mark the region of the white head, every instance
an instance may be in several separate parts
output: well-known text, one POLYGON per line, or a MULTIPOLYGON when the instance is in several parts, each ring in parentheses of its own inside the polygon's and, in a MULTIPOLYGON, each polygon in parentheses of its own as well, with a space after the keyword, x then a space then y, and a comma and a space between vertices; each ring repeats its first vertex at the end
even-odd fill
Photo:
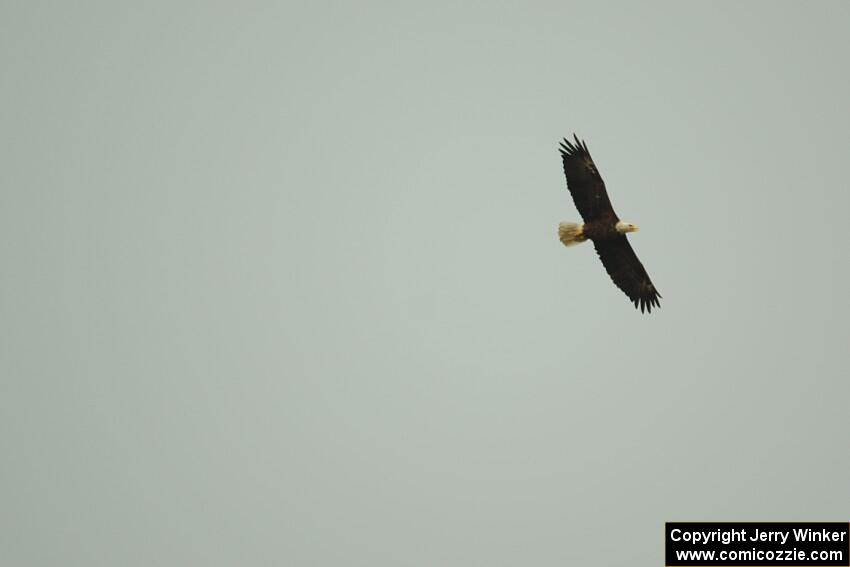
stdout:
POLYGON ((615 226, 616 231, 622 234, 638 231, 638 226, 635 224, 619 221, 615 226))

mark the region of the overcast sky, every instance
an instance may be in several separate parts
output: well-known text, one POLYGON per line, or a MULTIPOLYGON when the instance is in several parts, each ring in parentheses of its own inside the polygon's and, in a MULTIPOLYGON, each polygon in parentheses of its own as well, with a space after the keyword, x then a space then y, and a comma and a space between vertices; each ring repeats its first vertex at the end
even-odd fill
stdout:
POLYGON ((334 566, 661 565, 665 520, 847 520, 848 343, 850 87, 849 3, 561 3, 381 3, 9 2, 0 7, 0 265, 0 563, 19 566, 284 565, 334 566), (586 140, 619 215, 642 228, 629 239, 663 296, 661 310, 642 316, 609 280, 589 243, 568 249, 557 241, 557 223, 579 218, 566 189, 556 145, 573 131, 586 140))

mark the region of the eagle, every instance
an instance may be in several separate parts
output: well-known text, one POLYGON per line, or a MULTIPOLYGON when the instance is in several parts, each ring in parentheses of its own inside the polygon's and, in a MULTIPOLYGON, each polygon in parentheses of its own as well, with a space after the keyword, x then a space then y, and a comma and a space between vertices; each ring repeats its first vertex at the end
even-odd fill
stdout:
POLYGON ((559 238, 564 245, 571 246, 587 240, 591 240, 602 263, 615 285, 624 292, 640 311, 650 313, 653 306, 660 307, 659 298, 661 297, 627 239, 625 234, 639 230, 637 225, 621 221, 611 205, 604 182, 590 154, 586 143, 573 134, 574 142, 564 139, 559 147, 568 189, 585 224, 566 222, 559 223, 559 238))

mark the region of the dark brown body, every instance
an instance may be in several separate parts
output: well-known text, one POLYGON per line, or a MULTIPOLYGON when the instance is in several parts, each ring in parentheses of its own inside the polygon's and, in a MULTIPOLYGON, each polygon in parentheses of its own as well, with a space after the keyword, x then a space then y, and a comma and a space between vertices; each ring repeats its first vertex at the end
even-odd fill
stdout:
POLYGON ((615 228, 617 220, 613 222, 608 221, 586 222, 583 227, 582 233, 588 240, 599 241, 613 240, 622 236, 615 228))

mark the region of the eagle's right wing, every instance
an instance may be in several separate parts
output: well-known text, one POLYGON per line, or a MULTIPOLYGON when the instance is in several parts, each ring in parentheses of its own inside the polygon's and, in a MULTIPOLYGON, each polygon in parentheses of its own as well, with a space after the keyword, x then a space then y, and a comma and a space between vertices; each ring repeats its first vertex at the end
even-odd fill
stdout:
POLYGON ((614 222, 618 220, 610 201, 603 181, 589 153, 586 144, 578 139, 574 133, 575 144, 565 138, 561 145, 560 150, 568 187, 577 209, 585 222, 590 222, 605 219, 614 222))

